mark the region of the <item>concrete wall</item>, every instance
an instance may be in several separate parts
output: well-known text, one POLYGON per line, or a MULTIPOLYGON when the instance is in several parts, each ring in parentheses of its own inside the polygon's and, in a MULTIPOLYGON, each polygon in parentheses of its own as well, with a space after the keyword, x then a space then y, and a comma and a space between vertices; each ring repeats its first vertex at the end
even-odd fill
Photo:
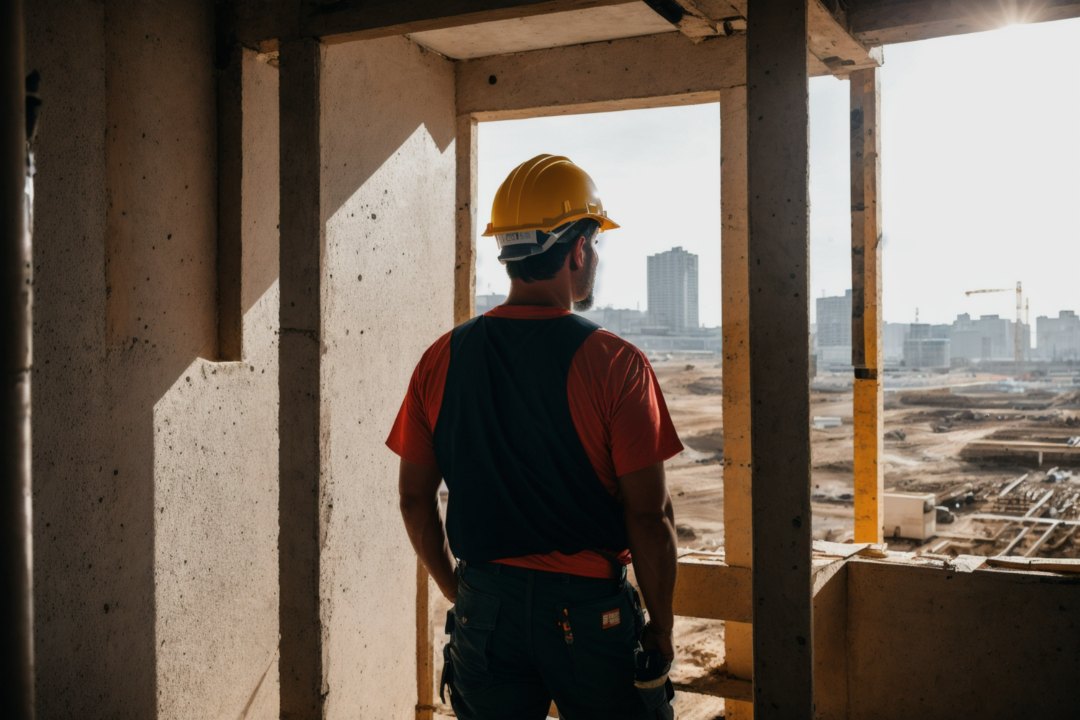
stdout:
POLYGON ((849 717, 858 720, 983 718, 987 720, 1028 717, 1046 720, 1076 718, 1080 696, 1080 578, 999 571, 955 572, 898 564, 855 561, 848 564, 847 632, 849 717))
POLYGON ((325 47, 322 77, 322 191, 325 232, 322 285, 324 476, 322 480, 322 616, 326 717, 412 718, 416 699, 415 666, 415 561, 397 511, 397 459, 383 445, 414 365, 425 348, 452 325, 455 242, 455 119, 453 66, 449 61, 399 37, 325 47))
MULTIPOLYGON (((241 278, 246 302, 244 363, 209 362, 216 355, 216 155, 212 7, 196 0, 145 2, 40 2, 28 7, 28 66, 41 69, 43 103, 35 209, 34 509, 36 646, 39 717, 90 718, 215 717, 276 716, 277 577, 276 352, 276 187, 252 185, 241 278)), ((250 66, 254 103, 274 109, 273 69, 250 66)), ((276 168, 276 126, 252 119, 251 140, 264 136, 257 162, 276 168)))

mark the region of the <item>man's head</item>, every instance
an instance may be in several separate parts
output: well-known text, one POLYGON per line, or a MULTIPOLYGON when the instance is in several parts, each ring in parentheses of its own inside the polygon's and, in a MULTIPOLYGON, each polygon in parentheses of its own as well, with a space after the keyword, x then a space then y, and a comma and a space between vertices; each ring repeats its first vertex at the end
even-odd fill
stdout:
POLYGON ((591 218, 584 218, 555 229, 558 238, 547 250, 516 261, 505 263, 506 271, 511 280, 529 283, 552 280, 564 270, 569 273, 573 291, 574 307, 578 310, 589 310, 593 305, 595 278, 598 258, 595 244, 600 226, 599 222, 591 218))
POLYGON ((591 177, 564 156, 539 155, 521 164, 510 173, 498 190, 493 204, 491 220, 484 235, 495 236, 500 248, 500 261, 506 265, 508 274, 515 283, 532 283, 553 281, 565 271, 572 287, 576 307, 583 310, 591 306, 597 259, 594 244, 597 233, 619 227, 606 215, 591 177))

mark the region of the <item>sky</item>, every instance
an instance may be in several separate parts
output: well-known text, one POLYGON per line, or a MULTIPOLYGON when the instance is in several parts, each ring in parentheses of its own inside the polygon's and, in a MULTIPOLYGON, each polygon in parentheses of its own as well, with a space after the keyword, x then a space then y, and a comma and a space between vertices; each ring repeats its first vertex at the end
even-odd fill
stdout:
MULTIPOLYGON (((884 319, 893 322, 948 322, 959 313, 1015 315, 1013 292, 965 296, 965 290, 1014 287, 1021 280, 1033 319, 1065 309, 1080 310, 1080 20, 1013 26, 990 32, 888 46, 881 74, 884 319)), ((646 309, 646 256, 680 245, 699 256, 700 315, 703 326, 719 326, 720 140, 718 104, 481 123, 479 127, 478 225, 483 231, 497 186, 515 165, 541 152, 566 155, 593 176, 608 214, 623 227, 602 235, 596 305, 646 309)), ((848 82, 826 77, 810 81, 811 296, 839 294, 850 286, 848 82)), ((478 237, 477 293, 506 293, 508 283, 492 238, 478 237)))

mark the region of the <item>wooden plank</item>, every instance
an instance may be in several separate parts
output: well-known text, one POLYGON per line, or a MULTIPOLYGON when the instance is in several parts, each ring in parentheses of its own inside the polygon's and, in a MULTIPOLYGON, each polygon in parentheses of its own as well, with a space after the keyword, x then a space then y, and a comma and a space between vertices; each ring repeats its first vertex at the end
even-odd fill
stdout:
MULTIPOLYGON (((722 698, 744 704, 749 704, 753 698, 752 682, 748 680, 717 671, 713 671, 702 676, 682 683, 672 683, 676 691, 722 698)), ((725 718, 730 718, 730 712, 725 704, 725 718)))
POLYGON ((752 483, 754 700, 756 717, 811 717, 813 706, 813 646, 812 642, 809 372, 808 108, 807 45, 807 0, 780 4, 751 0, 747 41, 748 197, 749 237, 750 375, 752 483))
POLYGON ((1069 574, 1080 574, 1080 559, 1056 558, 1034 558, 1019 556, 996 556, 987 558, 986 564, 992 567, 1069 574))
POLYGON ((876 543, 883 541, 884 496, 883 457, 883 395, 881 377, 881 267, 880 224, 881 214, 878 196, 880 177, 880 94, 876 67, 851 72, 850 77, 851 240, 852 286, 852 362, 854 369, 854 541, 876 543))
POLYGON ((415 712, 416 720, 433 720, 435 699, 434 686, 434 641, 431 623, 432 618, 431 587, 432 583, 428 571, 418 557, 416 563, 416 606, 415 611, 416 633, 416 668, 417 702, 415 712))
POLYGON ((493 21, 605 6, 626 4, 628 0, 414 0, 405 3, 400 0, 336 0, 330 2, 316 0, 306 2, 300 30, 302 35, 319 37, 330 43, 405 34, 493 21))
POLYGON ((321 252, 323 236, 320 203, 320 46, 316 40, 293 40, 282 43, 280 61, 280 262, 279 415, 282 431, 279 443, 280 500, 279 504, 280 662, 280 716, 302 720, 316 720, 323 715, 322 676, 322 627, 319 597, 320 557, 319 485, 321 472, 321 252))
POLYGON ((718 30, 717 22, 710 18, 704 8, 695 0, 644 0, 645 3, 686 37, 696 41, 723 33, 722 24, 718 30))
MULTIPOLYGON (((722 414, 724 433, 723 463, 724 529, 725 558, 732 566, 749 569, 752 565, 751 492, 751 434, 749 326, 747 123, 746 85, 741 84, 721 92, 721 208, 722 376, 723 381, 722 414)), ((730 621, 725 626, 725 662, 729 673, 747 681, 753 676, 752 629, 749 621, 745 623, 730 621)), ((752 719, 752 704, 730 698, 725 708, 729 720, 752 719)))
POLYGON ((749 568, 730 566, 717 559, 690 555, 679 558, 677 579, 674 597, 674 611, 676 615, 709 619, 726 620, 748 623, 752 620, 751 597, 751 572, 749 568))
POLYGON ((490 120, 718 101, 720 90, 745 83, 745 39, 741 36, 717 38, 696 45, 676 32, 463 61, 456 64, 458 114, 470 114, 480 120, 490 120), (573 82, 552 82, 552 78, 573 78, 573 82))
POLYGON ((477 142, 477 124, 475 119, 467 115, 460 115, 457 120, 456 153, 457 170, 455 283, 454 290, 454 323, 459 324, 471 318, 475 311, 476 253, 477 211, 475 205, 477 194, 477 161, 478 157, 477 142))
POLYGON ((987 0, 851 0, 847 16, 850 28, 854 36, 868 47, 990 30, 1018 22, 1032 23, 1080 17, 1080 0, 1007 0, 991 2, 987 0))

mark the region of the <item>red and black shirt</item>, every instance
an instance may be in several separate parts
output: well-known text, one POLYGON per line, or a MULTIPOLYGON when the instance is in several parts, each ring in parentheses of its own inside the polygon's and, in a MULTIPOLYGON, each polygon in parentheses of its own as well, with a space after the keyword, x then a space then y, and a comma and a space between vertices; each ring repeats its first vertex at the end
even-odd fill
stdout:
MULTIPOLYGON (((667 459, 683 449, 673 427, 658 382, 645 356, 635 346, 604 330, 597 328, 571 349, 569 366, 565 373, 565 399, 573 429, 583 451, 582 460, 592 467, 589 482, 598 482, 607 496, 615 497, 618 478, 667 459)), ((446 333, 427 350, 414 371, 406 396, 386 444, 398 455, 414 463, 432 466, 447 466, 446 444, 442 444, 442 464, 435 446, 438 432, 445 438, 448 420, 444 417, 440 425, 455 333, 446 333)), ((490 558, 494 561, 534 569, 597 577, 610 577, 610 563, 604 554, 591 548, 573 552, 552 551, 490 558)), ((484 316, 501 321, 550 321, 570 315, 569 311, 546 307, 503 305, 484 316)), ((624 548, 613 549, 623 563, 629 563, 629 552, 624 548)), ((601 506, 595 506, 598 524, 603 521, 601 506)), ((452 499, 454 484, 448 479, 452 499)), ((528 325, 513 329, 529 331, 528 325)))

